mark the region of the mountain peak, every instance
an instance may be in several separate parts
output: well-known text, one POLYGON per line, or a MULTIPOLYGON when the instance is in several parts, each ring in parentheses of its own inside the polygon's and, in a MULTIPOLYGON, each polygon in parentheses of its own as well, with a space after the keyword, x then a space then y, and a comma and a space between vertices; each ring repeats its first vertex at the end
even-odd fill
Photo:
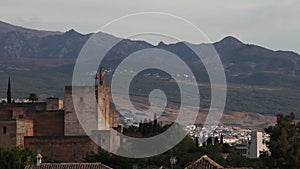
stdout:
POLYGON ((162 41, 160 41, 157 46, 166 46, 166 44, 162 41))
POLYGON ((80 34, 80 33, 73 29, 69 29, 71 30, 66 31, 66 34, 80 34))
POLYGON ((224 38, 220 41, 215 43, 215 45, 221 46, 225 47, 236 48, 240 47, 244 45, 245 44, 238 39, 232 36, 228 36, 224 38))
POLYGON ((238 43, 243 44, 243 42, 242 42, 238 39, 232 36, 228 36, 224 38, 219 42, 225 42, 229 43, 227 42, 234 43, 238 43))

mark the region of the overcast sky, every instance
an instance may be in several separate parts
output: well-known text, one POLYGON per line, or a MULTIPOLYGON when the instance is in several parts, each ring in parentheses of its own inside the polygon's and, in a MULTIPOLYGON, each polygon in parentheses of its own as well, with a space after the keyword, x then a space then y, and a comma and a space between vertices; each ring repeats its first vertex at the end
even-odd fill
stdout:
MULTIPOLYGON (((1 0, 0 11, 0 20, 21 26, 38 29, 66 31, 72 28, 82 33, 97 32, 100 27, 113 20, 128 14, 139 12, 163 12, 168 13, 182 17, 190 21, 202 30, 208 37, 212 41, 218 41, 228 35, 232 35, 247 43, 255 44, 276 50, 291 50, 300 53, 300 0, 146 0, 49 0, 1 0)), ((193 41, 193 39, 185 39, 188 41, 193 41)))

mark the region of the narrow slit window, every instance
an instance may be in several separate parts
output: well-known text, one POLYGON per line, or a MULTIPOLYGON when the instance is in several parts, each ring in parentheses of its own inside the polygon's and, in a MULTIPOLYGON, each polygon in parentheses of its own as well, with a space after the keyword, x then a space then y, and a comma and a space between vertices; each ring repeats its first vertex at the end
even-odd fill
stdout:
POLYGON ((7 132, 7 127, 5 125, 2 129, 3 134, 6 134, 7 132))

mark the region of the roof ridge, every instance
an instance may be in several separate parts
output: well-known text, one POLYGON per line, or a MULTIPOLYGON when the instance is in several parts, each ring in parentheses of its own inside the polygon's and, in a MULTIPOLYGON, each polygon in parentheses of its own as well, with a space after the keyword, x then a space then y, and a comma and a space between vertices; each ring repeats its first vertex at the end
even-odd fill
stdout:
POLYGON ((80 168, 84 166, 84 169, 112 169, 111 167, 107 166, 100 162, 91 162, 85 163, 79 162, 77 163, 41 163, 39 166, 35 165, 26 165, 25 169, 65 169, 67 167, 69 169, 77 169, 79 166, 80 168))

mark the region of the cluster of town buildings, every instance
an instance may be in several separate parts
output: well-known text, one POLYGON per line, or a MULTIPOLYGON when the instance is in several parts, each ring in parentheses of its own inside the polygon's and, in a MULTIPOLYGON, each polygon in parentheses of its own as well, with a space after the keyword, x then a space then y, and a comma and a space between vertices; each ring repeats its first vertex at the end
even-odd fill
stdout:
POLYGON ((219 142, 226 143, 237 148, 238 151, 244 156, 248 158, 259 158, 260 154, 264 153, 269 151, 266 144, 270 139, 270 135, 266 134, 266 133, 249 129, 242 128, 234 126, 217 126, 217 128, 214 126, 210 126, 202 127, 194 125, 189 125, 184 129, 189 132, 189 135, 199 141, 199 146, 204 146, 207 142, 208 138, 212 138, 212 143, 216 142, 213 140, 217 138, 219 142), (212 133, 209 131, 215 131, 212 133))

